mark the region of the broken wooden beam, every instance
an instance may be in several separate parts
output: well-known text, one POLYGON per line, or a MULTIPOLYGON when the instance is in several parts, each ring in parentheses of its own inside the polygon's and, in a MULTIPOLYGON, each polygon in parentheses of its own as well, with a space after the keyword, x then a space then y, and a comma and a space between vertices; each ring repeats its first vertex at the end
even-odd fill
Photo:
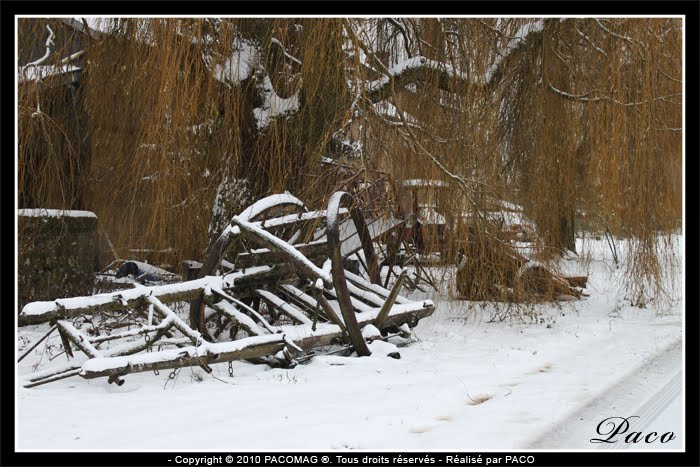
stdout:
POLYGON ((53 301, 40 301, 27 304, 19 315, 18 320, 19 326, 44 323, 57 319, 69 319, 85 315, 93 315, 108 311, 114 311, 137 308, 148 305, 146 294, 155 297, 162 303, 168 303, 180 301, 191 301, 200 297, 207 286, 213 286, 223 289, 246 289, 251 286, 268 282, 286 269, 283 264, 272 266, 260 266, 220 276, 209 276, 187 282, 150 287, 145 290, 137 288, 95 295, 90 297, 80 297, 60 299, 53 301))
POLYGON ((314 280, 321 279, 326 287, 329 288, 334 284, 331 275, 311 262, 300 252, 286 242, 278 238, 261 228, 237 216, 232 219, 231 224, 237 226, 240 230, 242 235, 280 254, 282 261, 291 263, 295 269, 309 279, 314 280))
POLYGON ((390 310, 393 305, 406 277, 407 273, 407 269, 404 268, 401 272, 398 278, 390 292, 385 302, 379 312, 375 321, 375 326, 380 330, 387 320, 388 315, 390 310))
MULTIPOLYGON (((118 357, 93 358, 84 363, 79 373, 81 377, 88 379, 101 377, 120 376, 132 373, 212 364, 238 360, 246 360, 275 354, 288 345, 288 340, 291 339, 295 345, 305 350, 312 348, 331 344, 341 338, 342 332, 338 326, 327 323, 320 323, 315 331, 309 326, 280 326, 280 333, 261 336, 254 336, 230 342, 216 343, 203 343, 198 346, 192 346, 152 353, 118 357)), ((424 301, 394 306, 388 316, 393 325, 397 326, 430 316, 435 308, 430 300, 424 301)), ((358 326, 374 324, 377 314, 367 314, 358 315, 358 326)))

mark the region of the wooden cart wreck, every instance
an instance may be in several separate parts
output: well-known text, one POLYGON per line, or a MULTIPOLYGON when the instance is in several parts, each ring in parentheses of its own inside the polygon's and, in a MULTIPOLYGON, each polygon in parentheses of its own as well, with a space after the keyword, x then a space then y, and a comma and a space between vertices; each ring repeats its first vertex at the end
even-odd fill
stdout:
POLYGON ((180 283, 152 286, 134 284, 135 288, 90 296, 27 304, 20 313, 19 326, 52 323, 59 333, 69 361, 65 366, 34 373, 25 381, 26 388, 77 375, 88 379, 102 377, 122 385, 124 376, 131 373, 198 366, 211 373, 211 364, 243 360, 293 366, 297 359, 319 347, 347 343, 360 357, 371 354, 365 338, 397 332, 432 314, 434 307, 430 300, 413 301, 399 295, 406 272, 400 273, 390 290, 380 285, 380 271, 372 240, 402 225, 396 221, 378 218, 367 223, 349 193, 338 192, 331 197, 326 210, 308 211, 302 202, 289 194, 273 195, 254 204, 233 219, 210 251, 200 268, 192 271, 192 279, 180 283), (174 309, 174 305, 189 303, 189 324, 174 309), (348 257, 359 252, 357 262, 364 268, 364 272, 350 270, 348 257), (118 323, 128 319, 129 328, 118 332, 118 323), (81 350, 84 355, 74 356, 73 348, 81 350))

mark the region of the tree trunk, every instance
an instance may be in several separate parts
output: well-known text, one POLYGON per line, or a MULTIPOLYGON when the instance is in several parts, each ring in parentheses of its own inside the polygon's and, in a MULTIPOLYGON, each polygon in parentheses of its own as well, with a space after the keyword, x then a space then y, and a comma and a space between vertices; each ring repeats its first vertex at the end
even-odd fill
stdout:
POLYGON ((571 209, 566 212, 559 214, 559 230, 558 247, 563 251, 568 250, 576 254, 575 229, 575 211, 571 209))

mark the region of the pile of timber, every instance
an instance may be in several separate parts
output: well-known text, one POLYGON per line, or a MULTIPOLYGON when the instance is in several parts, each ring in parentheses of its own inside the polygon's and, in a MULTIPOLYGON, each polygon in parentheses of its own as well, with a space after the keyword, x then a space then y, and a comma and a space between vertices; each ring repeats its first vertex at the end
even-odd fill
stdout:
POLYGON ((346 345, 362 356, 371 354, 361 328, 372 325, 385 335, 415 326, 419 320, 432 314, 434 307, 430 300, 415 301, 399 295, 406 272, 402 272, 391 290, 380 285, 377 260, 374 255, 373 238, 361 213, 348 193, 340 192, 332 196, 325 211, 308 211, 301 201, 288 194, 276 195, 263 199, 233 218, 190 281, 148 287, 137 283, 130 290, 26 304, 19 317, 20 326, 50 323, 59 332, 69 363, 31 374, 24 386, 30 387, 77 375, 88 379, 102 377, 122 385, 124 376, 131 373, 198 366, 211 373, 210 364, 243 360, 291 367, 314 348, 337 344, 346 345), (346 220, 353 223, 357 242, 364 252, 366 270, 361 275, 345 269, 346 259, 342 254, 340 228, 346 220), (189 303, 189 316, 182 318, 176 304, 189 303), (113 326, 115 321, 129 321, 128 329, 113 326), (75 323, 92 323, 90 329, 75 323), (83 356, 75 355, 74 350, 82 352, 83 356))
POLYGON ((510 243, 499 238, 484 235, 471 238, 462 252, 456 278, 456 289, 461 298, 477 301, 499 301, 513 303, 570 300, 581 298, 587 285, 587 276, 568 277, 557 274, 538 262, 529 260, 516 250, 510 243))

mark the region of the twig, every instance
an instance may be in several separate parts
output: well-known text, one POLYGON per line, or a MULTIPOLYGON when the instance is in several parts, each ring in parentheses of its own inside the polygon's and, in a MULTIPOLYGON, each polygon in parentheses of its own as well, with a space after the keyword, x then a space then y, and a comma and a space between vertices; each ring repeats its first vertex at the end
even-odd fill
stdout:
POLYGON ((465 389, 465 391, 468 397, 472 402, 477 403, 477 401, 472 398, 469 394, 468 389, 466 386, 466 385, 459 377, 455 376, 455 378, 459 380, 463 385, 465 389))
POLYGON ((18 363, 20 362, 30 353, 54 331, 58 328, 55 324, 49 331, 30 348, 18 359, 18 363))

